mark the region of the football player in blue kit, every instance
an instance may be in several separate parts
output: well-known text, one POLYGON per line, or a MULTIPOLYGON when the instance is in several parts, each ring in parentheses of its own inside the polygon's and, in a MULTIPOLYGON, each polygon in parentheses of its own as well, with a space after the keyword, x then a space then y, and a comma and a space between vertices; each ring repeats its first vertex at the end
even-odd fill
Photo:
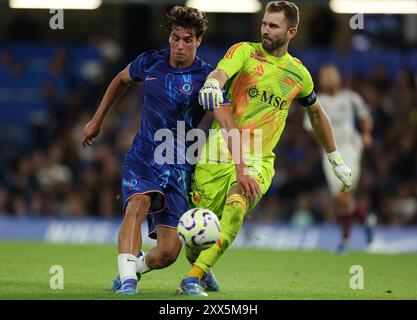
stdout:
MULTIPOLYGON (((214 69, 196 56, 196 51, 207 28, 207 20, 204 14, 196 9, 183 6, 174 6, 166 16, 169 35, 169 48, 158 51, 150 50, 141 54, 112 80, 92 120, 87 123, 84 129, 83 146, 90 146, 98 135, 105 116, 112 106, 125 92, 128 86, 134 81, 143 81, 143 108, 140 127, 133 141, 131 148, 124 157, 122 172, 122 186, 124 218, 121 225, 118 238, 118 262, 119 276, 113 280, 113 290, 120 294, 134 295, 137 291, 137 285, 140 275, 151 270, 164 268, 175 262, 182 248, 176 230, 180 215, 189 209, 189 198, 190 182, 193 166, 187 158, 186 150, 191 143, 177 129, 181 123, 186 133, 197 126, 204 115, 204 110, 198 103, 198 94, 207 76, 214 69), (141 224, 146 216, 148 223, 148 236, 158 241, 146 254, 141 251, 142 245, 141 224), (166 148, 164 155, 157 150, 162 141, 156 138, 162 129, 172 132, 173 141, 164 141, 165 145, 173 144, 173 148, 166 148)), ((230 111, 222 112, 213 111, 214 115, 224 129, 229 130, 236 128, 230 111)), ((249 192, 255 183, 250 176, 241 173, 238 182, 244 192, 249 192)), ((236 166, 238 173, 243 171, 244 164, 242 160, 236 166)))

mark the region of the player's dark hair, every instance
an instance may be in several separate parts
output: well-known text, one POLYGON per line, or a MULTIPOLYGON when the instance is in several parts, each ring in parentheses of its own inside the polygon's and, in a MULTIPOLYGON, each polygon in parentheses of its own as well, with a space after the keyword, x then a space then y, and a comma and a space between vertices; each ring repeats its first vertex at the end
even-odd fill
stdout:
POLYGON ((193 30, 197 38, 202 37, 207 29, 207 24, 208 20, 203 12, 202 12, 197 9, 180 5, 177 5, 173 7, 165 17, 166 18, 165 29, 166 27, 170 33, 174 27, 182 27, 187 30, 193 30))
POLYGON ((279 12, 283 11, 286 18, 288 22, 288 27, 297 27, 299 22, 299 10, 297 6, 293 3, 288 1, 274 1, 267 3, 265 11, 269 13, 274 12, 279 12))

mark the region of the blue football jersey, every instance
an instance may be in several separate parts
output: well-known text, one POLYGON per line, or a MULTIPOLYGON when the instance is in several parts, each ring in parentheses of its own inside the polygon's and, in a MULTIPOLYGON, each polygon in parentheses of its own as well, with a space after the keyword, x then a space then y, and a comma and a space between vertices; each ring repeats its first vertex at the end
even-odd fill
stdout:
POLYGON ((159 144, 159 151, 162 143, 169 148, 164 148, 163 159, 169 159, 170 163, 182 169, 191 171, 192 167, 186 157, 186 150, 194 141, 186 141, 186 135, 189 130, 197 127, 203 117, 205 112, 198 102, 198 92, 203 85, 208 74, 213 70, 211 66, 197 57, 190 67, 177 69, 171 66, 168 61, 170 52, 168 48, 160 51, 149 50, 141 54, 130 64, 129 71, 131 78, 136 81, 143 81, 142 93, 143 107, 140 126, 132 144, 131 150, 137 157, 146 154, 148 159, 152 154, 159 155, 155 151, 159 144), (167 129, 172 136, 169 136, 167 129))

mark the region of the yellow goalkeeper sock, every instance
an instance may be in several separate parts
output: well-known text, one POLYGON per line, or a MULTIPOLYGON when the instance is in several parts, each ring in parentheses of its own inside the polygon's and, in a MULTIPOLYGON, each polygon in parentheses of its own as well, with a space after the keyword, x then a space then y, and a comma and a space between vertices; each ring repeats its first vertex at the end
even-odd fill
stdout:
POLYGON ((186 276, 189 277, 198 277, 196 278, 201 279, 205 273, 205 271, 198 266, 194 265, 193 266, 189 272, 188 272, 186 276))
POLYGON ((217 244, 201 252, 197 260, 194 265, 200 267, 204 272, 208 272, 225 251, 232 243, 236 237, 241 227, 247 209, 246 200, 242 195, 234 194, 227 198, 220 221, 221 230, 220 239, 217 244))

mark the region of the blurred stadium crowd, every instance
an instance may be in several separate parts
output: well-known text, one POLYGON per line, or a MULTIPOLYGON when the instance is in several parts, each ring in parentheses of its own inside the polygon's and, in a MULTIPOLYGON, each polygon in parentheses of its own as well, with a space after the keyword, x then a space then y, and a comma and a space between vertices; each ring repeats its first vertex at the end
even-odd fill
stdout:
MULTIPOLYGON (((20 86, 24 87, 25 79, 35 84, 41 105, 31 107, 39 111, 28 118, 23 105, 17 104, 1 111, 2 136, 0 142, 2 152, 0 182, 0 215, 48 217, 77 217, 92 216, 110 218, 121 217, 120 174, 121 162, 138 128, 141 107, 140 98, 140 84, 134 85, 107 117, 101 135, 92 148, 83 148, 81 144, 83 128, 97 107, 108 84, 120 69, 120 47, 113 39, 95 39, 85 48, 53 47, 48 50, 48 60, 42 64, 37 58, 37 48, 26 46, 13 50, 6 46, 0 46, 0 104, 7 105, 9 99, 23 99, 21 94, 14 96, 20 86), (30 50, 34 51, 34 59, 28 62, 17 53, 24 50, 26 59, 30 50), (81 68, 74 69, 74 60, 86 56, 85 62, 81 68), (20 126, 14 126, 11 114, 20 119, 20 126), (35 74, 40 68, 43 73, 37 79, 35 74)), ((353 73, 344 74, 345 85, 360 93, 370 108, 374 123, 374 146, 364 154, 362 179, 356 195, 369 212, 375 213, 380 224, 404 225, 417 224, 417 74, 408 69, 398 68, 392 76, 387 70, 389 66, 382 64, 375 67, 367 77, 353 73)), ((303 109, 294 105, 287 120, 286 128, 276 150, 276 174, 269 192, 248 218, 262 222, 283 221, 299 226, 335 221, 331 200, 321 168, 321 151, 313 136, 302 129, 303 109)))

